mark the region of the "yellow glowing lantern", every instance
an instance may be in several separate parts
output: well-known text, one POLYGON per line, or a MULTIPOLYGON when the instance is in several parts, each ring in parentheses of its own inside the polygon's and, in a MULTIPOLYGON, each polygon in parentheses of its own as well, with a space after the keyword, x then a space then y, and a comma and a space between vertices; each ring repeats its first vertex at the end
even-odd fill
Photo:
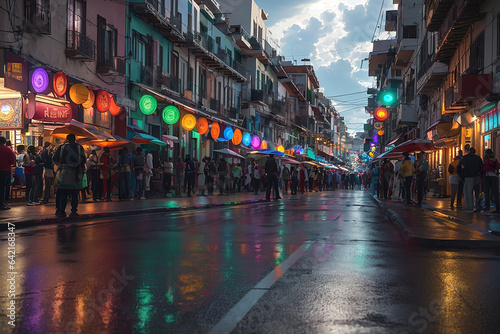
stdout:
POLYGON ((192 114, 186 114, 182 119, 182 120, 181 124, 184 130, 189 131, 193 130, 195 128, 196 124, 196 119, 194 115, 192 114))

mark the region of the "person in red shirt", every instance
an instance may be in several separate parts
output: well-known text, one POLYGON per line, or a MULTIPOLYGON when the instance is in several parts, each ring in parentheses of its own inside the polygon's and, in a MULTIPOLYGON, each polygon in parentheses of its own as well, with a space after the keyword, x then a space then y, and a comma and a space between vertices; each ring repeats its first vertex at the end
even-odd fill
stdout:
POLYGON ((7 183, 11 176, 11 171, 12 165, 16 164, 16 157, 13 151, 9 147, 5 146, 6 142, 6 137, 0 137, 0 189, 2 190, 0 194, 0 210, 8 210, 11 208, 4 203, 5 197, 5 187, 7 183))

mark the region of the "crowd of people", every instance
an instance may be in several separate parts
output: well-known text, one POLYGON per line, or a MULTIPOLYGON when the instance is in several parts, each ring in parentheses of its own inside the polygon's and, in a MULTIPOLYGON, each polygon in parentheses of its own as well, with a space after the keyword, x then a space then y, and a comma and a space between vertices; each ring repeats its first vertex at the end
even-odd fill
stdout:
POLYGON ((1 146, 0 185, 6 192, 0 203, 0 208, 7 211, 11 182, 25 184, 25 193, 26 205, 30 206, 48 204, 55 191, 56 207, 56 216, 66 216, 65 209, 69 198, 71 198, 71 216, 78 216, 78 201, 113 201, 115 195, 119 201, 138 200, 154 197, 212 196, 216 193, 220 196, 243 191, 257 194, 266 192, 266 200, 270 201, 272 192, 276 201, 281 198, 280 193, 289 193, 293 195, 337 189, 360 189, 362 181, 359 174, 339 172, 304 163, 299 165, 283 165, 273 156, 243 160, 245 163, 228 163, 225 157, 217 158, 205 157, 199 161, 187 154, 183 159, 180 155, 175 159, 171 157, 164 158, 155 150, 144 151, 141 147, 131 150, 125 147, 113 152, 105 146, 101 152, 92 149, 88 155, 81 145, 76 143, 75 136, 70 134, 63 145, 55 147, 48 141, 41 147, 18 145, 16 154, 5 138, 0 139, 1 146))
MULTIPOLYGON (((495 204, 495 212, 500 212, 498 181, 498 171, 500 167, 500 163, 495 159, 493 150, 487 148, 484 160, 477 155, 475 149, 471 147, 466 147, 466 155, 460 150, 452 162, 448 165, 449 182, 451 190, 450 209, 458 208, 470 213, 484 211, 490 212, 490 204, 495 204)), ((365 189, 370 190, 371 194, 383 199, 391 199, 394 195, 403 200, 405 204, 421 206, 425 195, 427 182, 430 173, 425 151, 417 154, 415 161, 411 160, 409 152, 403 152, 401 160, 397 160, 394 164, 388 159, 373 163, 367 171, 361 177, 365 189)))

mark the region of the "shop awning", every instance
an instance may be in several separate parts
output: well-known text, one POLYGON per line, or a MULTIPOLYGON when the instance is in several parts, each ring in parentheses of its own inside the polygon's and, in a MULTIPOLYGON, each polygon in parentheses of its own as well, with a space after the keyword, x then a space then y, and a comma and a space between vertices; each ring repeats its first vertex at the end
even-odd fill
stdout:
POLYGON ((402 138, 405 133, 404 132, 398 135, 387 143, 386 146, 389 146, 394 144, 399 140, 402 138))
POLYGON ((399 159, 402 157, 402 153, 406 151, 406 152, 411 153, 422 151, 432 151, 440 149, 436 147, 432 141, 428 140, 418 139, 413 139, 415 140, 410 140, 403 143, 397 146, 393 149, 378 156, 376 159, 382 159, 386 158, 391 159, 399 159))
POLYGON ((167 145, 166 143, 160 140, 159 139, 149 135, 148 134, 136 133, 136 135, 130 139, 133 142, 138 144, 149 145, 157 145, 163 147, 167 145))
POLYGON ((113 140, 93 140, 86 142, 81 143, 81 144, 98 146, 103 148, 106 147, 110 148, 110 150, 118 149, 124 147, 130 148, 134 149, 136 145, 131 141, 115 135, 113 140))
POLYGON ((245 159, 244 157, 237 153, 233 151, 226 148, 227 149, 223 149, 215 150, 213 151, 224 155, 225 155, 241 159, 245 159))

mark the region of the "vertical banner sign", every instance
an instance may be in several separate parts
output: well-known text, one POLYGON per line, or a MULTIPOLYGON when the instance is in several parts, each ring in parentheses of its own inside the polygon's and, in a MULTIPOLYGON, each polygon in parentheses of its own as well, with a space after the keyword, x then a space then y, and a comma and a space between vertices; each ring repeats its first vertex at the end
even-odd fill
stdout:
POLYGON ((5 74, 5 87, 16 91, 23 94, 28 94, 28 62, 24 59, 15 55, 10 52, 6 51, 5 54, 6 71, 5 74))

